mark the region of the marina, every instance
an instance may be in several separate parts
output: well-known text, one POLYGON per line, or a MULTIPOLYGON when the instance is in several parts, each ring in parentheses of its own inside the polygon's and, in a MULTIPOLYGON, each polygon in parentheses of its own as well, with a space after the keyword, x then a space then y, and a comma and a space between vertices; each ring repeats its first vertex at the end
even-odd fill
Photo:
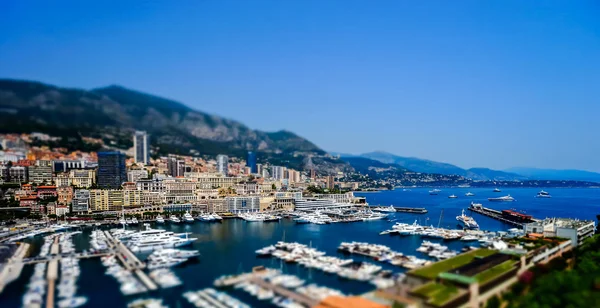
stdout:
MULTIPOLYGON (((151 230, 159 229, 184 237, 197 239, 188 246, 169 249, 196 251, 202 254, 174 267, 162 268, 174 274, 181 284, 170 278, 160 283, 154 278, 169 275, 158 275, 148 268, 147 258, 155 251, 130 252, 138 258, 131 263, 125 263, 114 253, 122 249, 117 240, 125 245, 126 239, 119 236, 130 236, 134 233, 148 231, 141 219, 137 225, 127 225, 124 233, 121 225, 88 226, 71 229, 82 233, 74 233, 71 237, 75 250, 70 253, 78 259, 81 272, 76 281, 76 291, 73 297, 87 297, 86 306, 96 307, 95 302, 117 307, 126 306, 145 294, 162 300, 162 305, 171 306, 188 302, 181 294, 193 290, 203 290, 212 285, 215 279, 223 274, 243 273, 255 266, 261 266, 278 269, 282 275, 292 275, 304 281, 303 286, 314 284, 336 290, 348 295, 366 293, 377 285, 386 286, 388 277, 397 277, 407 269, 363 254, 353 253, 348 255, 336 250, 342 242, 350 243, 355 242, 386 246, 395 252, 433 262, 439 258, 429 255, 435 250, 417 251, 426 241, 448 247, 446 251, 459 252, 472 246, 492 245, 495 238, 509 235, 515 226, 483 215, 474 215, 482 231, 467 231, 459 229, 460 223, 455 219, 467 205, 466 200, 448 199, 445 195, 429 196, 426 190, 414 189, 410 192, 398 191, 369 194, 375 204, 396 204, 401 195, 409 204, 420 204, 410 196, 424 192, 425 200, 440 198, 443 206, 428 206, 428 215, 394 212, 384 219, 346 224, 341 223, 317 224, 298 224, 291 218, 282 218, 278 221, 263 224, 236 219, 223 219, 223 223, 203 223, 196 219, 196 223, 177 223, 151 224, 151 230), (257 258, 256 250, 276 244, 271 238, 284 238, 286 242, 296 242, 317 248, 328 257, 351 261, 346 267, 365 262, 382 268, 369 280, 349 279, 314 268, 272 257, 257 258), (383 237, 378 234, 384 230, 392 230, 397 223, 413 226, 415 222, 424 229, 464 232, 462 237, 449 240, 429 235, 390 233, 383 237), (113 262, 122 268, 114 274, 123 276, 122 281, 129 284, 124 290, 132 295, 127 295, 121 291, 122 282, 107 272, 108 268, 100 260, 108 254, 115 254, 113 262), (136 290, 149 287, 138 276, 135 268, 139 268, 157 287, 152 293, 136 290), (236 263, 218 262, 225 256, 234 259, 236 263), (108 231, 113 241, 100 240, 108 231), (391 203, 380 197, 396 196, 391 203), (100 290, 93 286, 99 284, 103 286, 100 290), (85 259, 84 254, 95 256, 85 259), (93 255, 99 251, 106 255, 93 255), (439 215, 442 208, 445 215, 439 215), (462 240, 465 235, 472 235, 462 240)), ((9 307, 22 307, 24 298, 10 294, 25 294, 36 267, 50 266, 48 261, 36 260, 42 252, 44 244, 44 233, 25 238, 31 246, 30 253, 24 260, 40 263, 26 263, 21 275, 15 282, 7 285, 0 298, 9 307)), ((540 202, 538 207, 528 207, 528 212, 535 213, 537 217, 548 215, 567 215, 546 210, 560 211, 561 207, 551 207, 561 200, 561 194, 572 190, 553 191, 553 199, 544 199, 532 197, 540 190, 509 191, 520 200, 519 205, 524 204, 527 195, 532 202, 540 202)), ((275 300, 276 295, 269 300, 261 300, 240 289, 231 288, 221 291, 251 306, 257 305, 275 300)), ((70 256, 59 249, 51 254, 53 242, 45 245, 46 260, 56 259, 56 267, 60 273, 60 259, 70 256)), ((468 201, 483 202, 492 193, 470 188, 479 197, 468 201)), ((58 287, 62 279, 57 275, 54 287, 54 306, 60 301, 58 287)), ((42 305, 46 305, 48 285, 46 281, 42 305)), ((291 287, 297 282, 281 278, 291 287)), ((455 191, 454 195, 464 195, 465 191, 455 191)), ((278 279, 267 283, 282 284, 278 279)), ((581 208, 586 208, 586 203, 580 203, 581 208)))

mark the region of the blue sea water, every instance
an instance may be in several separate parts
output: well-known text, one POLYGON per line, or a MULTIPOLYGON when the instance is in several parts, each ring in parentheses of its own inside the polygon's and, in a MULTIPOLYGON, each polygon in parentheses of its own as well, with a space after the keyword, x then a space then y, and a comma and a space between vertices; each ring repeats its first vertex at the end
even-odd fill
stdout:
MULTIPOLYGON (((121 296, 116 280, 104 274, 105 269, 98 260, 81 260, 82 271, 79 281, 77 294, 87 296, 89 300, 87 307, 123 307, 134 299, 142 297, 161 297, 172 307, 190 307, 180 294, 187 290, 195 290, 211 286, 214 279, 221 275, 250 271, 253 266, 262 265, 279 269, 321 285, 339 289, 348 294, 361 294, 374 288, 368 283, 343 280, 328 274, 272 259, 255 258, 254 251, 280 240, 300 242, 324 251, 329 255, 368 261, 364 257, 340 255, 336 247, 343 241, 361 241, 386 245, 397 251, 422 257, 416 250, 423 240, 417 236, 380 236, 379 232, 390 228, 394 223, 385 220, 344 224, 316 225, 298 225, 289 220, 273 223, 250 223, 240 220, 228 220, 221 223, 201 223, 174 225, 167 224, 160 227, 177 232, 190 232, 199 239, 189 248, 199 250, 202 255, 197 261, 192 261, 182 266, 174 268, 175 273, 185 282, 183 286, 171 289, 157 291, 141 296, 121 296)), ((520 188, 516 189, 506 189, 496 194, 490 189, 456 188, 442 190, 438 196, 430 196, 427 189, 396 190, 371 193, 357 193, 356 195, 365 196, 371 205, 392 205, 410 207, 423 207, 429 210, 427 214, 395 213, 390 219, 411 223, 416 220, 422 224, 454 228, 458 226, 455 217, 473 201, 482 203, 487 207, 501 210, 511 208, 525 212, 537 218, 554 217, 569 217, 581 219, 595 220, 600 211, 600 189, 555 189, 549 190, 553 197, 549 199, 534 198, 539 189, 520 188), (489 203, 486 198, 507 195, 513 196, 518 201, 510 203, 489 203), (463 196, 469 191, 476 194, 473 198, 463 196), (451 194, 457 195, 458 199, 448 199, 451 194)), ((9 285, 0 296, 0 307, 20 307, 23 294, 33 271, 33 266, 26 266, 19 280, 9 285)), ((504 230, 514 227, 484 216, 473 214, 483 230, 504 230)), ((256 307, 269 306, 266 302, 260 302, 240 291, 233 290, 227 292, 256 307)), ((78 250, 88 249, 89 231, 74 237, 78 250)), ((461 249, 465 243, 456 241, 443 243, 454 249, 461 249)), ((30 241, 37 250, 43 241, 40 237, 30 241)), ((402 272, 401 268, 385 264, 386 269, 402 272)))

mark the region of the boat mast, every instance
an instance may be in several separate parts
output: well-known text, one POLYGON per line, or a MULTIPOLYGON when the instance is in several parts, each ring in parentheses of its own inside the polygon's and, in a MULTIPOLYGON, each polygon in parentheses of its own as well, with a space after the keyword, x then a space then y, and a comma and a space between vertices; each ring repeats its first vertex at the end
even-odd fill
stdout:
POLYGON ((443 210, 442 208, 439 220, 438 225, 437 227, 440 228, 441 221, 442 221, 443 214, 443 210))

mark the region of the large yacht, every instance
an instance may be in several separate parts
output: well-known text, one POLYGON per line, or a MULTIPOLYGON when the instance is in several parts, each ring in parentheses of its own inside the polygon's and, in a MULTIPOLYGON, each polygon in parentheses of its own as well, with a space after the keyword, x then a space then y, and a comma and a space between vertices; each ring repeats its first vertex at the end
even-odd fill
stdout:
POLYGON ((472 217, 465 215, 464 209, 463 208, 461 215, 457 216, 456 219, 460 222, 462 222, 465 228, 468 229, 478 229, 479 227, 476 221, 472 217))
POLYGON ((159 214, 156 218, 156 223, 162 224, 166 222, 165 221, 163 217, 159 214))
POLYGON ((509 195, 506 196, 494 198, 488 198, 488 201, 495 202, 510 202, 517 201, 514 198, 509 195))
POLYGON ((175 215, 171 215, 169 219, 170 222, 175 223, 179 223, 181 222, 179 218, 178 219, 175 215))
POLYGON ((193 223, 194 221, 194 219, 191 214, 188 214, 190 213, 186 211, 186 212, 183 216, 183 221, 186 223, 193 223))

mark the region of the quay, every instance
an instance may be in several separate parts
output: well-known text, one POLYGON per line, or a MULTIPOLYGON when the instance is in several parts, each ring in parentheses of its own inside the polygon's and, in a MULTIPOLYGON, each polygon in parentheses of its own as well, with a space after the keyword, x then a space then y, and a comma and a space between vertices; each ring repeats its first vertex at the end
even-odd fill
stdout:
POLYGON ((1 267, 0 274, 0 294, 4 290, 5 286, 12 282, 20 277, 24 264, 21 262, 29 250, 30 245, 27 243, 20 243, 19 246, 13 255, 4 266, 1 267))
POLYGON ((424 214, 428 212, 427 209, 423 208, 419 208, 403 207, 398 207, 394 206, 394 208, 396 211, 397 212, 401 212, 417 214, 424 214))

